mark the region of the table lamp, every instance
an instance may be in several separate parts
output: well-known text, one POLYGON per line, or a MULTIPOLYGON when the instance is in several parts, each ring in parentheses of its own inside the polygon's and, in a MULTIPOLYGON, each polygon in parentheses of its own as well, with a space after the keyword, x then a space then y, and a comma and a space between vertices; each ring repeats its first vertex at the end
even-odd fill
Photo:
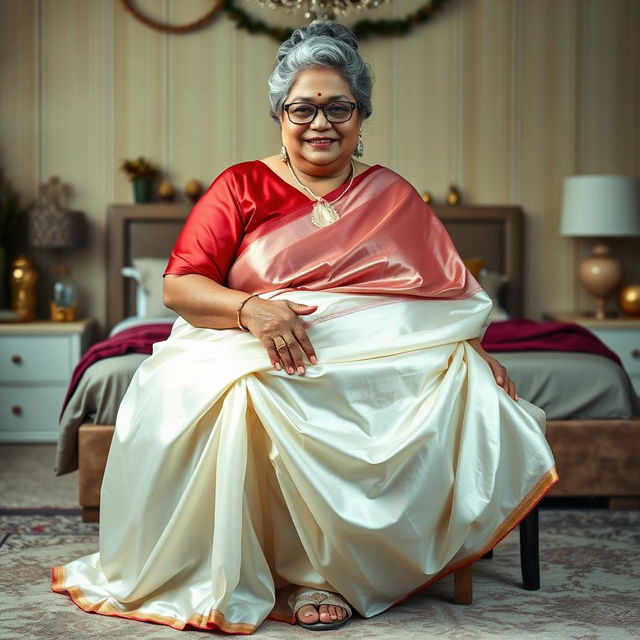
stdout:
POLYGON ((595 318, 602 320, 605 316, 605 304, 607 297, 613 293, 621 283, 623 271, 621 262, 611 254, 610 247, 601 239, 607 237, 640 236, 640 183, 635 177, 608 175, 581 175, 566 177, 564 182, 563 201, 560 232, 562 236, 589 237, 597 239, 592 248, 591 255, 583 260, 579 268, 579 279, 595 300, 595 318))
MULTIPOLYGON (((84 213, 63 208, 58 202, 56 198, 46 197, 41 199, 39 205, 29 212, 28 225, 28 243, 31 248, 51 250, 58 252, 65 250, 80 248, 84 242, 86 230, 86 223, 84 213)), ((50 303, 51 311, 51 319, 55 321, 71 321, 75 319, 77 303, 76 298, 76 288, 69 276, 69 268, 59 265, 57 269, 58 274, 54 285, 53 298, 50 303)))

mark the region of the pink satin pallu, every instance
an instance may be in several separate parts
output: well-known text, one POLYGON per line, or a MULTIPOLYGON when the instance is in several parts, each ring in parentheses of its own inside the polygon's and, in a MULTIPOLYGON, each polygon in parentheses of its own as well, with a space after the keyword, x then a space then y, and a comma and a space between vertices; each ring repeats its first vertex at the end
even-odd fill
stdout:
POLYGON ((380 166, 351 188, 339 201, 340 219, 330 226, 318 229, 311 223, 309 202, 290 212, 262 225, 244 237, 228 275, 229 287, 254 293, 288 289, 307 290, 326 290, 356 293, 407 295, 425 298, 462 299, 479 292, 480 288, 463 264, 442 224, 409 184, 397 174, 380 166))

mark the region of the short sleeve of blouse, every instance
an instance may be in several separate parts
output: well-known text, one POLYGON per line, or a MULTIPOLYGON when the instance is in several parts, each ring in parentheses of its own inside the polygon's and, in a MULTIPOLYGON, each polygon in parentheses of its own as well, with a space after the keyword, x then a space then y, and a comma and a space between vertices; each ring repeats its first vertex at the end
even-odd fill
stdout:
POLYGON ((171 253, 169 261, 164 274, 197 274, 205 276, 223 285, 243 235, 245 215, 239 203, 239 199, 233 172, 228 169, 220 174, 190 212, 171 253))

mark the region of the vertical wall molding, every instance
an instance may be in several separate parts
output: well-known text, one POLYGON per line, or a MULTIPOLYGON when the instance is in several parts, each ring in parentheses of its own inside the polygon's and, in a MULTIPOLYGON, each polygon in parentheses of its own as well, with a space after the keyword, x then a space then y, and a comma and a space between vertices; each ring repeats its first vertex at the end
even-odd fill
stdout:
MULTIPOLYGON (((165 112, 164 116, 165 120, 164 125, 165 132, 164 141, 164 156, 163 161, 165 170, 172 165, 173 153, 172 137, 173 129, 172 90, 172 66, 171 62, 172 42, 172 34, 168 33, 163 33, 164 47, 164 63, 165 67, 164 82, 165 112)), ((165 0, 165 21, 168 25, 173 23, 172 17, 172 4, 171 0, 165 0)))
POLYGON ((584 0, 576 0, 576 54, 575 93, 576 97, 575 104, 575 150, 574 171, 577 175, 583 172, 585 164, 584 159, 584 140, 586 135, 587 107, 586 92, 587 58, 585 51, 587 36, 587 28, 584 10, 584 0))
POLYGON ((106 120, 104 129, 105 133, 104 148, 105 149, 107 170, 104 177, 104 192, 108 204, 115 200, 115 184, 114 177, 117 169, 115 155, 115 109, 116 105, 115 88, 115 64, 114 55, 115 51, 114 4, 104 3, 104 16, 106 33, 105 44, 105 62, 107 66, 104 76, 105 84, 105 95, 108 101, 108 105, 105 114, 106 120))
POLYGON ((36 183, 33 188, 37 192, 38 186, 44 182, 44 159, 45 155, 44 140, 44 75, 43 70, 44 62, 44 18, 43 14, 44 10, 43 4, 44 0, 36 0, 36 20, 35 24, 36 30, 36 54, 35 58, 36 66, 36 120, 35 125, 37 133, 35 137, 36 143, 35 155, 36 159, 36 183))
POLYGON ((523 40, 523 15, 521 1, 512 3, 511 73, 510 137, 510 175, 509 198, 511 203, 519 204, 522 199, 522 134, 523 120, 520 116, 522 109, 521 80, 523 71, 521 44, 523 40))
MULTIPOLYGON (((233 148, 233 157, 235 163, 241 159, 245 143, 245 139, 243 128, 237 118, 233 118, 233 136, 232 140, 233 148)), ((245 39, 253 36, 236 31, 233 37, 234 62, 236 69, 244 69, 243 43, 245 39)), ((243 97, 244 95, 243 84, 237 73, 232 75, 233 90, 231 94, 235 96, 235 105, 244 105, 243 97)), ((238 112, 243 114, 246 118, 250 111, 243 108, 238 108, 238 112)))
MULTIPOLYGON (((576 48, 575 52, 576 58, 575 89, 575 150, 573 174, 582 174, 586 166, 585 159, 588 107, 587 92, 588 58, 586 54, 586 48, 588 44, 588 22, 585 13, 585 0, 576 0, 576 48)), ((570 243, 573 261, 577 271, 579 260, 585 257, 584 242, 580 239, 573 238, 570 243)), ((576 274, 571 293, 571 303, 573 308, 577 308, 585 297, 582 287, 576 274)))
POLYGON ((452 146, 455 156, 452 169, 452 176, 459 186, 466 185, 464 171, 464 125, 466 116, 465 103, 464 78, 465 45, 464 30, 464 14, 463 10, 458 10, 455 16, 455 25, 452 43, 455 48, 453 52, 453 66, 456 82, 453 83, 455 87, 454 106, 452 112, 456 114, 453 119, 452 136, 452 146))

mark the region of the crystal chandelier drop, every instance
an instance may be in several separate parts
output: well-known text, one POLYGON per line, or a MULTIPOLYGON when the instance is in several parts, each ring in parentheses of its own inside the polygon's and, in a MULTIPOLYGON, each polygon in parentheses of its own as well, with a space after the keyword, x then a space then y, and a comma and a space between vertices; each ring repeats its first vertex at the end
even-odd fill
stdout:
POLYGON ((258 0, 259 3, 271 9, 285 8, 288 12, 302 9, 306 9, 305 14, 305 18, 309 20, 335 20, 338 15, 344 15, 351 11, 360 11, 366 9, 376 8, 390 0, 258 0))

